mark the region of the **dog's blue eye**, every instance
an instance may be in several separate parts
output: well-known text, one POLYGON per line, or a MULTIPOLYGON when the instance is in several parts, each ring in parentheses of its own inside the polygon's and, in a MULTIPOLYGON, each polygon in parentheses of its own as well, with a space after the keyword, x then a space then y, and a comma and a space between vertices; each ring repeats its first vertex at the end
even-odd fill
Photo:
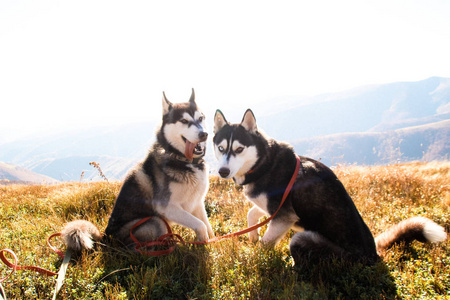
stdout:
POLYGON ((220 152, 224 152, 225 149, 221 146, 219 146, 218 149, 220 152))
POLYGON ((242 147, 238 147, 237 150, 236 148, 234 152, 237 154, 239 154, 243 152, 244 148, 242 147))
POLYGON ((186 119, 182 119, 180 122, 183 124, 188 124, 189 123, 186 119))

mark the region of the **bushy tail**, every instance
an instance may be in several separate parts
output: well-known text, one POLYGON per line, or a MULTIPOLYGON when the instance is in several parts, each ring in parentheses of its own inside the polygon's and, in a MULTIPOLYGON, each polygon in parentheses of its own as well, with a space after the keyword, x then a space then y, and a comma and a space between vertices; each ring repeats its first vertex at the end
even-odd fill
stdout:
POLYGON ((66 224, 61 232, 61 235, 65 244, 69 248, 76 251, 80 251, 82 248, 91 249, 94 241, 101 241, 102 235, 98 229, 95 225, 88 221, 82 220, 76 220, 66 224))
POLYGON ((417 240, 423 242, 430 242, 435 243, 443 241, 448 237, 444 229, 444 228, 429 219, 422 217, 412 217, 401 222, 393 226, 375 238, 375 241, 378 254, 380 254, 395 243, 403 242, 408 243, 417 240))

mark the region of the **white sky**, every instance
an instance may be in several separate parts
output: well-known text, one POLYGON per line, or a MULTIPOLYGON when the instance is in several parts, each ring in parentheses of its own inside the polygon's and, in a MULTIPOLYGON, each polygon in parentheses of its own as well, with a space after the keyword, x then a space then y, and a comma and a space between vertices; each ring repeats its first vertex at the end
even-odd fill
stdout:
POLYGON ((228 106, 236 109, 257 108, 257 102, 288 95, 311 95, 344 90, 362 85, 402 81, 417 81, 433 76, 450 77, 450 1, 423 0, 327 1, 211 1, 94 1, 1 0, 0 5, 0 141, 36 131, 102 124, 114 124, 160 116, 162 91, 175 103, 188 100, 191 87, 195 87, 198 103, 207 113, 211 123, 213 111, 218 107, 226 111, 228 106))

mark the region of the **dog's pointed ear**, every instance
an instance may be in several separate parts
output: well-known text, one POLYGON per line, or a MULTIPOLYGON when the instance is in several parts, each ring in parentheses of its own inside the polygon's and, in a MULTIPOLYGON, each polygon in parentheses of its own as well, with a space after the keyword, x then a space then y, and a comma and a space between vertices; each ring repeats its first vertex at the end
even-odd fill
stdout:
POLYGON ((163 92, 162 106, 163 108, 163 115, 167 114, 171 109, 172 109, 173 105, 166 97, 165 93, 163 92))
POLYGON ((221 129, 228 123, 224 116, 222 112, 218 109, 215 114, 214 119, 214 128, 213 130, 214 134, 216 133, 221 129))
POLYGON ((194 88, 192 88, 192 91, 191 96, 189 100, 190 103, 195 103, 195 95, 194 88))
POLYGON ((242 121, 240 125, 244 127, 247 131, 254 133, 257 131, 256 119, 251 109, 247 109, 243 117, 242 121))

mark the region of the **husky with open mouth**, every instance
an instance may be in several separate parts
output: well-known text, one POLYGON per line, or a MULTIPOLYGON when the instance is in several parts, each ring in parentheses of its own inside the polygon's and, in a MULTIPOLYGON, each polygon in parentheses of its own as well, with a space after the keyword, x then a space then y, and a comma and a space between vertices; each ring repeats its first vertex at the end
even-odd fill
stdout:
MULTIPOLYGON (((204 121, 205 117, 196 104, 194 90, 189 101, 184 103, 173 103, 169 101, 163 92, 163 104, 162 123, 156 134, 156 140, 145 159, 130 170, 121 188, 105 231, 106 241, 111 239, 119 241, 125 246, 130 248, 135 244, 130 236, 130 229, 143 218, 156 216, 161 218, 152 218, 135 229, 133 234, 140 241, 148 241, 153 240, 167 233, 168 229, 162 218, 170 224, 178 224, 193 229, 199 241, 203 241, 214 235, 204 206, 204 198, 208 188, 209 178, 209 171, 204 159, 208 134, 204 129, 204 121)), ((66 243, 71 249, 92 248, 92 240, 101 240, 101 234, 91 222, 78 220, 70 222, 63 228, 62 235, 66 243)))
MULTIPOLYGON (((209 171, 203 159, 205 153, 208 134, 204 129, 205 116, 199 109, 195 101, 195 94, 193 89, 189 102, 175 104, 169 101, 163 92, 162 106, 163 104, 162 124, 156 135, 157 139, 150 150, 147 158, 130 171, 116 200, 105 234, 121 241, 126 245, 131 244, 130 229, 137 222, 145 217, 154 216, 162 217, 170 224, 178 224, 193 229, 200 241, 207 240, 213 233, 204 206, 204 198, 207 192, 209 171)), ((161 218, 153 218, 136 229, 134 234, 138 240, 142 241, 155 239, 168 232, 161 218)))
MULTIPOLYGON (((316 260, 321 258, 335 256, 372 263, 378 259, 378 255, 393 244, 402 241, 408 242, 414 240, 433 242, 439 242, 446 239, 446 233, 443 228, 427 218, 415 217, 403 221, 387 230, 375 239, 359 213, 351 198, 332 170, 319 162, 307 157, 300 157, 300 171, 294 175, 296 167, 296 155, 290 145, 269 138, 258 129, 254 115, 250 109, 246 111, 240 124, 230 124, 221 111, 217 110, 214 119, 214 134, 213 143, 216 157, 219 162, 219 173, 222 178, 232 179, 238 184, 244 186, 245 195, 254 205, 248 213, 248 227, 255 225, 262 216, 274 214, 280 205, 283 194, 292 176, 296 177, 294 185, 282 207, 269 223, 268 228, 262 239, 265 244, 276 244, 291 229, 298 231, 291 240, 290 249, 295 262, 316 260)), ((258 232, 254 230, 249 233, 250 240, 256 242, 259 238, 258 232)))

